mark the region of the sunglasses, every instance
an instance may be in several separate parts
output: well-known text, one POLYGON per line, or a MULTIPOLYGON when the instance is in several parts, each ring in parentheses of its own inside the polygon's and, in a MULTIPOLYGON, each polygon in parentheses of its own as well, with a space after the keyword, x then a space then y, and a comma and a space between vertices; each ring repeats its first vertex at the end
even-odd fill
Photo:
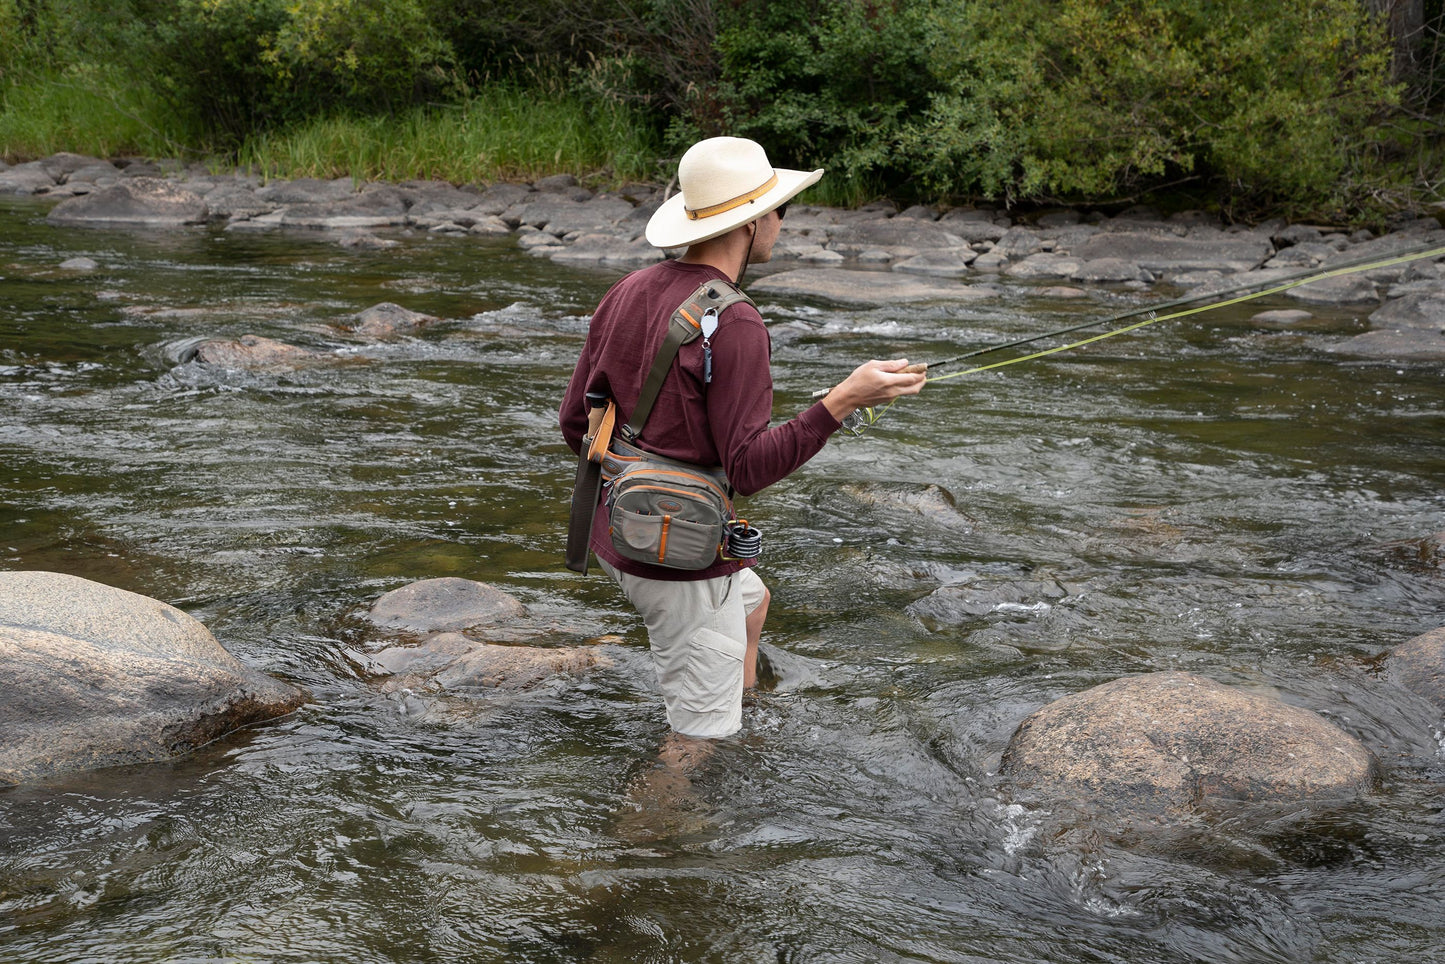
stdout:
POLYGON ((782 220, 785 216, 788 207, 791 202, 786 202, 776 208, 775 210, 778 216, 779 220, 782 220))

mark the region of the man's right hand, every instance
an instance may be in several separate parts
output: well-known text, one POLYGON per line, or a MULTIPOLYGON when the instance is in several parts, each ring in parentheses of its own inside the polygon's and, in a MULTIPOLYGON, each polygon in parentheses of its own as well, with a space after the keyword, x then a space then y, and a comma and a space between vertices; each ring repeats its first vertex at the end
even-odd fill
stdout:
POLYGON ((839 423, 855 410, 880 405, 902 395, 918 394, 926 380, 926 375, 921 371, 904 371, 910 367, 906 359, 871 360, 858 367, 842 382, 831 390, 822 399, 822 403, 839 423))

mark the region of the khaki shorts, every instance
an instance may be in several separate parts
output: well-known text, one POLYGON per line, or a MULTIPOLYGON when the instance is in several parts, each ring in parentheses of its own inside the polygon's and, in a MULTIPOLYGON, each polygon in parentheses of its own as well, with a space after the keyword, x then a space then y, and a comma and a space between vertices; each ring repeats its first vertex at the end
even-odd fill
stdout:
POLYGON ((728 736, 740 730, 744 656, 746 651, 746 617, 760 605, 766 592, 763 582, 751 569, 712 579, 684 581, 663 581, 622 573, 598 559, 603 570, 620 586, 645 622, 670 725, 676 732, 693 737, 716 738, 728 736))

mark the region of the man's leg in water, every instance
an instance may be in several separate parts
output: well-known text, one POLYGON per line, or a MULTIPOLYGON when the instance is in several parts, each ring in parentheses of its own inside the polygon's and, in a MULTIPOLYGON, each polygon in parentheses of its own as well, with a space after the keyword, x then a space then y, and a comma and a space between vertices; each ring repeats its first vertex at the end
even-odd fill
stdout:
POLYGON ((744 690, 753 689, 757 683, 758 652, 762 628, 765 622, 770 601, 770 592, 749 568, 739 575, 745 579, 743 586, 743 595, 744 607, 747 612, 746 623, 747 646, 744 659, 744 690))

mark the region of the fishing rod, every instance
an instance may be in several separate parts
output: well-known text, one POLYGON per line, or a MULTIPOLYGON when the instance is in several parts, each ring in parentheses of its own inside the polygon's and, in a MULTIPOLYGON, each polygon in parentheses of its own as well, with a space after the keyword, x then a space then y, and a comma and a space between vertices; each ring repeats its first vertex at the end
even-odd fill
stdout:
MULTIPOLYGON (((1424 259, 1445 256, 1445 246, 1422 245, 1406 249, 1384 258, 1370 257, 1347 262, 1325 270, 1314 270, 1272 279, 1258 279, 1218 291, 1213 291, 1127 311, 1105 318, 1003 343, 985 346, 948 359, 918 366, 930 371, 994 352, 1105 325, 1112 325, 1132 317, 1145 316, 1144 320, 1077 341, 948 374, 926 378, 925 385, 991 370, 1077 348, 1161 322, 1230 306, 1330 278, 1405 264, 1424 259), (1159 312, 1202 301, 1208 303, 1166 314, 1159 312)), ((854 435, 861 435, 866 428, 876 424, 897 399, 881 407, 861 409, 849 415, 844 427, 854 435)))
MULTIPOLYGON (((986 354, 1105 325, 1112 325, 1136 316, 1155 316, 1160 312, 1202 301, 1221 300, 1257 287, 1263 288, 1246 298, 1219 301, 1208 305, 1207 310, 1234 304, 1328 278, 1395 265, 1445 253, 1445 248, 1422 245, 1395 253, 1384 259, 1372 256, 1338 264, 1327 270, 1311 269, 1291 275, 1247 281, 1233 286, 1199 293, 1118 313, 1107 317, 1007 342, 987 345, 947 359, 929 363, 929 370, 935 370, 986 354)), ((1186 312, 1169 316, 1174 318, 1197 312, 1186 312)))

